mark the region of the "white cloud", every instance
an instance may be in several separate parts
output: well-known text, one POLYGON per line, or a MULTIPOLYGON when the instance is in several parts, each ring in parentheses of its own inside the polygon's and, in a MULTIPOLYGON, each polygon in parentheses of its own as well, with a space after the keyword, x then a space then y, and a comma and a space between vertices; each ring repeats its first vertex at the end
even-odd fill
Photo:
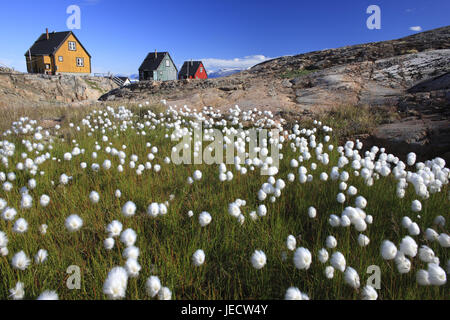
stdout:
POLYGON ((422 27, 420 26, 413 26, 409 28, 410 30, 418 32, 422 31, 422 27))
POLYGON ((262 55, 253 55, 249 56, 246 56, 242 58, 227 59, 211 58, 207 58, 201 59, 206 68, 209 72, 216 71, 222 69, 238 69, 242 70, 247 69, 255 65, 268 60, 273 59, 262 55))

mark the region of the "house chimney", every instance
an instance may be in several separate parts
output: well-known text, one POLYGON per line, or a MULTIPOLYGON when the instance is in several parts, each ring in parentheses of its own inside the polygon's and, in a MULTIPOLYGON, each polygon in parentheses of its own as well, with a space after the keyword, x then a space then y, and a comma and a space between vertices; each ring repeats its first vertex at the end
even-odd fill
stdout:
POLYGON ((155 48, 155 60, 157 57, 157 50, 155 48))
POLYGON ((46 39, 49 40, 49 35, 48 28, 46 28, 46 39))

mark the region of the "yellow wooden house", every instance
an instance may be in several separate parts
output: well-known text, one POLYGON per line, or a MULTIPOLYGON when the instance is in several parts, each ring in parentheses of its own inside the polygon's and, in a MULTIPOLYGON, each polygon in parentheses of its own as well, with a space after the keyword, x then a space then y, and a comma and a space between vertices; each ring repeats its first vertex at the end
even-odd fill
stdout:
POLYGON ((49 33, 47 29, 38 39, 29 50, 25 54, 28 73, 38 73, 54 75, 61 74, 67 74, 86 75, 91 73, 91 56, 80 42, 72 31, 62 32, 55 32, 49 33))

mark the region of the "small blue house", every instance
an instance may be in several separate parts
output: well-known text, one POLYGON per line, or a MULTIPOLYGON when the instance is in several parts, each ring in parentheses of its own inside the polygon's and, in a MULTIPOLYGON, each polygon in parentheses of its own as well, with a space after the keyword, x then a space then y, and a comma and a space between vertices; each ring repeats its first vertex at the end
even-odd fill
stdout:
POLYGON ((142 81, 147 80, 162 81, 177 80, 178 71, 169 53, 167 52, 160 52, 158 53, 155 49, 155 53, 149 53, 141 65, 139 69, 139 80, 142 81))

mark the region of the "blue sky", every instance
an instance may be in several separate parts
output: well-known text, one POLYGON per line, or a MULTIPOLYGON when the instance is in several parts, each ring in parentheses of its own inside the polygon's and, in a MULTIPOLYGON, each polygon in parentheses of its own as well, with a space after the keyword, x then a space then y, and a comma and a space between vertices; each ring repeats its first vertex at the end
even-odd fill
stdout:
POLYGON ((24 53, 47 27, 52 31, 67 31, 66 21, 69 16, 66 12, 68 6, 73 4, 81 7, 81 29, 74 32, 93 57, 93 72, 109 72, 125 74, 137 73, 138 68, 147 53, 156 50, 169 51, 179 67, 185 60, 202 59, 209 70, 227 67, 247 67, 269 58, 361 43, 393 39, 412 34, 420 30, 426 30, 449 25, 450 0, 421 1, 417 0, 371 1, 319 0, 312 1, 292 0, 266 0, 262 1, 246 0, 130 0, 126 1, 106 0, 17 0, 13 1, 2 1, 0 15, 0 63, 25 71, 24 53), (381 30, 369 30, 366 26, 366 21, 369 16, 366 12, 367 7, 374 4, 381 8, 381 30))

